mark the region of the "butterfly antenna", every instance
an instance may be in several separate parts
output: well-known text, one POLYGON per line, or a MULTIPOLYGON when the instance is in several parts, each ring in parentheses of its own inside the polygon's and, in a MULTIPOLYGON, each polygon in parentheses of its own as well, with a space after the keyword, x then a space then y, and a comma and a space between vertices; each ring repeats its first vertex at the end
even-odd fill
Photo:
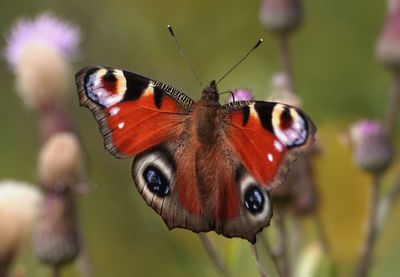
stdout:
POLYGON ((231 67, 231 69, 226 72, 217 82, 217 84, 219 83, 231 72, 240 64, 258 47, 260 46, 263 41, 262 37, 261 39, 259 39, 255 45, 240 59, 235 65, 231 67))
POLYGON ((168 30, 174 41, 178 49, 178 50, 182 56, 184 58, 185 62, 192 72, 200 85, 201 85, 202 89, 204 87, 198 75, 192 66, 185 54, 179 42, 176 37, 172 27, 171 25, 167 25, 168 30))
POLYGON ((235 101, 235 96, 233 92, 234 91, 229 90, 228 91, 220 92, 219 95, 221 95, 225 94, 230 93, 234 103, 235 101))

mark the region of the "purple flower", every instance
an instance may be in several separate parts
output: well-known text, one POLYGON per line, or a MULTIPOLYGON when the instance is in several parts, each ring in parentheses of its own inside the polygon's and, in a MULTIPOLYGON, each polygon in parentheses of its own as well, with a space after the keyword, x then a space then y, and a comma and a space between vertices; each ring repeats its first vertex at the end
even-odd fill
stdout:
POLYGON ((383 132, 383 127, 379 122, 370 120, 363 119, 356 122, 351 126, 351 136, 353 141, 357 141, 358 142, 365 138, 375 136, 382 136, 384 131, 383 132))
POLYGON ((7 45, 5 51, 5 56, 7 61, 14 70, 17 66, 23 50, 30 45, 38 43, 46 45, 55 49, 67 59, 72 59, 76 54, 77 48, 80 41, 80 32, 78 28, 66 22, 65 22, 50 14, 45 13, 38 16, 34 19, 20 19, 12 26, 10 35, 7 40, 7 45))
POLYGON ((235 101, 250 101, 254 100, 254 98, 251 91, 246 90, 242 89, 236 89, 238 90, 234 90, 227 100, 227 103, 235 101))

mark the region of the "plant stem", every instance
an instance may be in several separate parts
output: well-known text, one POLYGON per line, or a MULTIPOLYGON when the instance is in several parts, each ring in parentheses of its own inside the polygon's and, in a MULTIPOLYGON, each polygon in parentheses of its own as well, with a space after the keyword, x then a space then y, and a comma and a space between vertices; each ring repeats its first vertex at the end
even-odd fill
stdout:
POLYGON ((316 212, 313 216, 313 221, 318 238, 323 250, 325 254, 330 254, 330 248, 329 244, 324 227, 322 223, 320 215, 317 213, 316 212))
POLYGON ((251 244, 251 246, 256 263, 257 268, 261 277, 267 277, 268 275, 263 268, 259 258, 258 252, 255 244, 251 244))
POLYGON ((53 267, 53 277, 60 277, 61 275, 61 266, 58 264, 54 264, 53 267))
POLYGON ((207 253, 209 258, 218 272, 219 272, 221 276, 227 277, 231 276, 227 269, 226 268, 222 259, 215 247, 211 241, 205 233, 199 233, 198 235, 207 253))
POLYGON ((295 92, 293 84, 293 74, 291 60, 289 46, 288 36, 284 34, 278 37, 279 47, 280 48, 281 64, 283 71, 287 77, 288 83, 289 88, 292 93, 296 93, 295 92))
POLYGON ((371 198, 369 202, 370 205, 369 210, 369 216, 367 224, 367 232, 366 237, 362 250, 360 261, 358 267, 356 276, 363 277, 367 276, 370 267, 372 263, 373 253, 374 248, 377 236, 378 226, 378 215, 377 211, 379 200, 379 195, 381 179, 381 174, 374 174, 371 187, 371 198))
POLYGON ((277 216, 278 214, 277 222, 278 234, 279 238, 278 243, 278 252, 282 262, 281 265, 280 271, 281 275, 281 277, 287 277, 291 276, 291 269, 288 251, 288 244, 287 246, 288 238, 285 223, 285 212, 282 208, 277 208, 277 216))
POLYGON ((279 266, 278 268, 279 262, 278 257, 271 249, 270 243, 269 242, 267 238, 264 237, 266 236, 260 235, 258 239, 259 239, 264 248, 266 249, 267 253, 271 259, 274 265, 276 270, 279 274, 279 276, 281 276, 279 266))
POLYGON ((400 100, 400 74, 399 72, 395 72, 393 76, 393 81, 391 93, 390 93, 388 101, 388 106, 385 118, 385 125, 388 136, 392 139, 394 135, 394 133, 396 122, 397 117, 399 112, 400 100))

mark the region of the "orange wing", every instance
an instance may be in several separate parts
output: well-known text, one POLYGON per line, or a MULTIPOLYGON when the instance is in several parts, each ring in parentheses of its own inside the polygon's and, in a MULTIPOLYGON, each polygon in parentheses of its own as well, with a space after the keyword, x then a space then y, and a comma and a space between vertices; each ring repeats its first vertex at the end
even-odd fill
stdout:
POLYGON ((298 153, 305 151, 313 142, 316 129, 312 121, 300 110, 294 107, 278 103, 257 101, 255 102, 233 102, 228 104, 223 107, 223 112, 226 114, 224 118, 227 141, 243 165, 254 178, 261 184, 268 187, 279 185, 282 181, 287 172, 288 162, 295 159, 298 153))
POLYGON ((126 71, 104 67, 95 67, 91 68, 85 68, 76 74, 76 82, 80 98, 80 104, 90 109, 94 115, 98 123, 105 142, 105 147, 110 153, 119 158, 130 157, 179 135, 184 127, 184 122, 190 114, 195 104, 191 99, 181 92, 169 86, 126 71))

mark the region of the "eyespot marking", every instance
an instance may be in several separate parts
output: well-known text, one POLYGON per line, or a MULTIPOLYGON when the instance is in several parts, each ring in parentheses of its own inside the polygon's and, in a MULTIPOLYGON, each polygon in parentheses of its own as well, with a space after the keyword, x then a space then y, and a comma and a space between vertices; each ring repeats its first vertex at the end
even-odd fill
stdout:
POLYGON ((163 197, 169 195, 171 190, 168 180, 161 171, 156 166, 150 165, 146 167, 146 168, 143 172, 143 177, 147 185, 147 186, 150 191, 158 196, 163 197))
POLYGON ((244 198, 244 204, 246 208, 250 213, 254 214, 258 214, 262 212, 263 212, 265 199, 263 194, 261 190, 258 188, 256 184, 250 184, 246 190, 245 189, 244 198))
MULTIPOLYGON (((276 104, 272 112, 272 124, 274 133, 277 137, 280 143, 284 144, 288 147, 301 145, 306 141, 308 134, 306 121, 303 117, 295 108, 291 107, 281 104, 276 104)), ((273 145, 278 149, 277 145, 273 145)))
POLYGON ((92 73, 88 76, 88 80, 86 84, 86 91, 89 98, 93 101, 105 107, 109 107, 117 103, 121 102, 124 97, 127 88, 126 83, 126 79, 122 71, 117 69, 109 70, 102 68, 92 73))

